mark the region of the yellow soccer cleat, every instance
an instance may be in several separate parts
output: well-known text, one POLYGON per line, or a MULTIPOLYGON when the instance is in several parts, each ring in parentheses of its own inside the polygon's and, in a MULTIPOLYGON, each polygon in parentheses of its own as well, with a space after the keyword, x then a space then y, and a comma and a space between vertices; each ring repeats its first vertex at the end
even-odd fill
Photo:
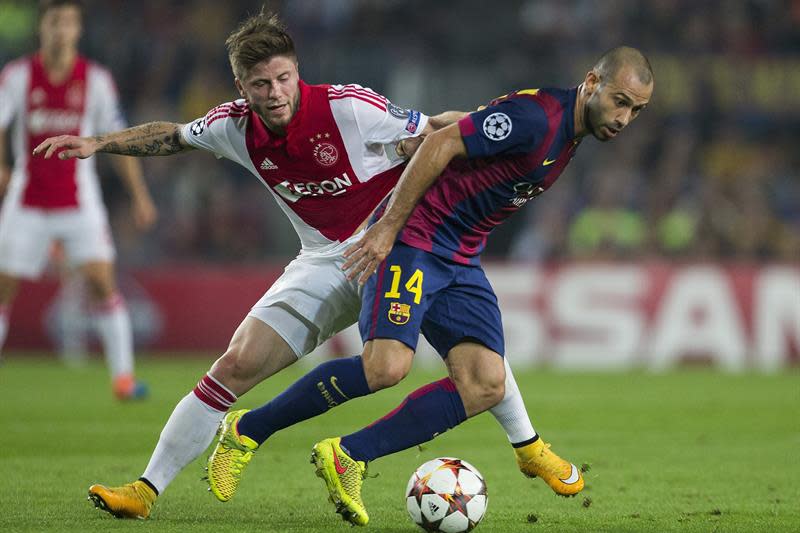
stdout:
POLYGON ((151 509, 157 497, 156 493, 144 481, 139 480, 119 487, 107 487, 97 484, 93 485, 89 488, 88 499, 94 503, 95 507, 105 511, 118 518, 133 518, 144 519, 148 518, 151 509))
POLYGON ((316 475, 324 480, 329 493, 329 500, 336 506, 336 512, 342 515, 343 519, 353 524, 362 526, 368 524, 369 518, 361 497, 361 487, 366 471, 365 462, 353 460, 340 446, 340 437, 326 439, 316 444, 312 448, 311 462, 316 465, 316 475))
POLYGON ((258 443, 248 437, 238 433, 238 420, 250 410, 243 409, 228 413, 223 420, 219 432, 219 439, 207 463, 207 478, 209 489, 220 502, 227 502, 232 498, 238 487, 243 470, 249 463, 258 447, 258 443))
POLYGON ((584 479, 579 469, 573 464, 561 458, 550 450, 550 444, 544 443, 542 439, 538 440, 526 446, 519 448, 515 448, 516 457, 519 468, 523 474, 529 477, 538 477, 545 481, 558 496, 574 496, 584 488, 584 479))

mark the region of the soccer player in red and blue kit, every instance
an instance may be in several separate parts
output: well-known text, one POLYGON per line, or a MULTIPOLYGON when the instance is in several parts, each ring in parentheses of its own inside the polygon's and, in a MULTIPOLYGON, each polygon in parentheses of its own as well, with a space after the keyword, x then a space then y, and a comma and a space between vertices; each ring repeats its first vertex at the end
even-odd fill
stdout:
MULTIPOLYGON (((610 140, 632 121, 649 102, 653 88, 653 72, 646 58, 636 49, 621 46, 605 53, 576 89, 521 90, 492 101, 488 106, 427 137, 404 171, 380 219, 346 252, 349 275, 365 283, 359 324, 366 351, 381 351, 388 366, 406 368, 411 364, 420 330, 448 363, 451 375, 467 376, 456 383, 448 377, 412 392, 394 411, 354 434, 320 441, 313 448, 312 459, 325 482, 337 511, 353 524, 364 525, 369 519, 361 497, 361 484, 367 462, 429 440, 494 405, 503 395, 504 371, 502 326, 497 299, 478 261, 490 231, 534 197, 548 189, 570 161, 581 139, 589 134, 602 141, 610 140)), ((537 474, 552 486, 560 482, 580 491, 584 481, 575 467, 554 454, 538 436, 529 445, 537 474)))

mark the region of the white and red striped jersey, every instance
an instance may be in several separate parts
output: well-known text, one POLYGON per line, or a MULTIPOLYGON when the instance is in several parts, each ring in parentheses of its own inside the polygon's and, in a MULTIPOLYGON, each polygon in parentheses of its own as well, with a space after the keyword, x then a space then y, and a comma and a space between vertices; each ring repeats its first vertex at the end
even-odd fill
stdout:
POLYGON ((303 250, 315 250, 349 238, 380 202, 395 186, 402 172, 404 160, 398 157, 392 144, 421 133, 429 119, 419 112, 398 107, 376 92, 358 85, 309 85, 300 81, 300 105, 287 127, 285 136, 278 136, 268 130, 261 120, 242 99, 215 107, 204 117, 185 125, 182 134, 187 143, 239 163, 260 179, 292 222, 300 238, 303 250))
POLYGON ((48 137, 65 134, 89 136, 125 128, 125 123, 120 112, 115 84, 107 69, 80 56, 76 60, 71 74, 62 82, 53 85, 49 80, 39 54, 20 58, 7 64, 0 73, 0 129, 7 129, 13 123, 11 137, 14 165, 7 201, 19 201, 23 206, 40 209, 71 209, 83 207, 95 202, 102 202, 93 158, 82 160, 74 159, 65 161, 55 158, 30 157, 31 150, 48 137))

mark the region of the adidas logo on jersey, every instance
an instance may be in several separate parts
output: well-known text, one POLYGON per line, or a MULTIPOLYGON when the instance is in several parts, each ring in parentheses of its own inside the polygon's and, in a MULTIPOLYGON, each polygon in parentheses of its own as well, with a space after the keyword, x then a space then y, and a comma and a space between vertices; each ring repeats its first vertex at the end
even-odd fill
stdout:
POLYGON ((269 158, 265 158, 259 167, 263 170, 274 170, 278 169, 278 166, 273 163, 269 158))

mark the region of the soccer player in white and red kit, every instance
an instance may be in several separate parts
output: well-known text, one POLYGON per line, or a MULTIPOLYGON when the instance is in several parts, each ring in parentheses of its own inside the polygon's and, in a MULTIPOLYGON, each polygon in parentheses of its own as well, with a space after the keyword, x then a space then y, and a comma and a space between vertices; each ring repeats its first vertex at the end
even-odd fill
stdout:
MULTIPOLYGON (((114 394, 121 399, 142 397, 146 389, 134 379, 133 340, 128 312, 115 284, 113 263, 115 254, 94 162, 30 157, 30 151, 44 139, 55 134, 92 135, 125 127, 120 111, 115 86, 109 71, 79 55, 77 48, 81 33, 82 4, 77 0, 47 0, 41 2, 39 30, 41 44, 37 53, 9 62, 0 73, 0 189, 5 189, 0 218, 0 349, 8 332, 10 307, 20 278, 38 278, 46 265, 50 249, 54 242, 60 242, 69 263, 80 270, 87 280, 96 326, 110 370, 114 394), (5 148, 7 131, 10 131, 14 162, 13 172, 9 172, 5 148)), ((140 163, 132 158, 114 158, 119 172, 132 196, 135 221, 143 229, 155 221, 156 212, 143 180, 140 163)))
MULTIPOLYGON (((303 248, 281 276, 251 310, 233 336, 229 347, 192 391, 179 402, 165 426, 145 472, 139 480, 116 488, 92 485, 88 494, 96 505, 118 517, 147 517, 155 500, 182 468, 205 451, 229 407, 250 388, 312 351, 318 344, 357 321, 361 303, 357 283, 349 281, 342 270, 344 250, 361 236, 371 213, 395 186, 406 161, 397 154, 420 140, 421 135, 456 121, 465 114, 452 111, 432 118, 394 105, 378 93, 355 85, 309 85, 300 80, 293 41, 276 17, 264 12, 245 21, 226 41, 240 99, 215 107, 205 116, 187 124, 156 122, 97 137, 62 136, 45 140, 33 153, 65 160, 88 157, 97 152, 142 156, 171 154, 199 148, 239 163, 259 179, 294 225, 303 248)), ((535 436, 518 389, 509 370, 503 401, 492 412, 515 444, 535 436)), ((347 372, 389 380, 391 376, 374 376, 375 369, 386 366, 365 356, 332 360, 332 373, 347 372)), ((327 389, 317 391, 323 399, 327 389)), ((226 494, 214 492, 222 500, 226 494)))

